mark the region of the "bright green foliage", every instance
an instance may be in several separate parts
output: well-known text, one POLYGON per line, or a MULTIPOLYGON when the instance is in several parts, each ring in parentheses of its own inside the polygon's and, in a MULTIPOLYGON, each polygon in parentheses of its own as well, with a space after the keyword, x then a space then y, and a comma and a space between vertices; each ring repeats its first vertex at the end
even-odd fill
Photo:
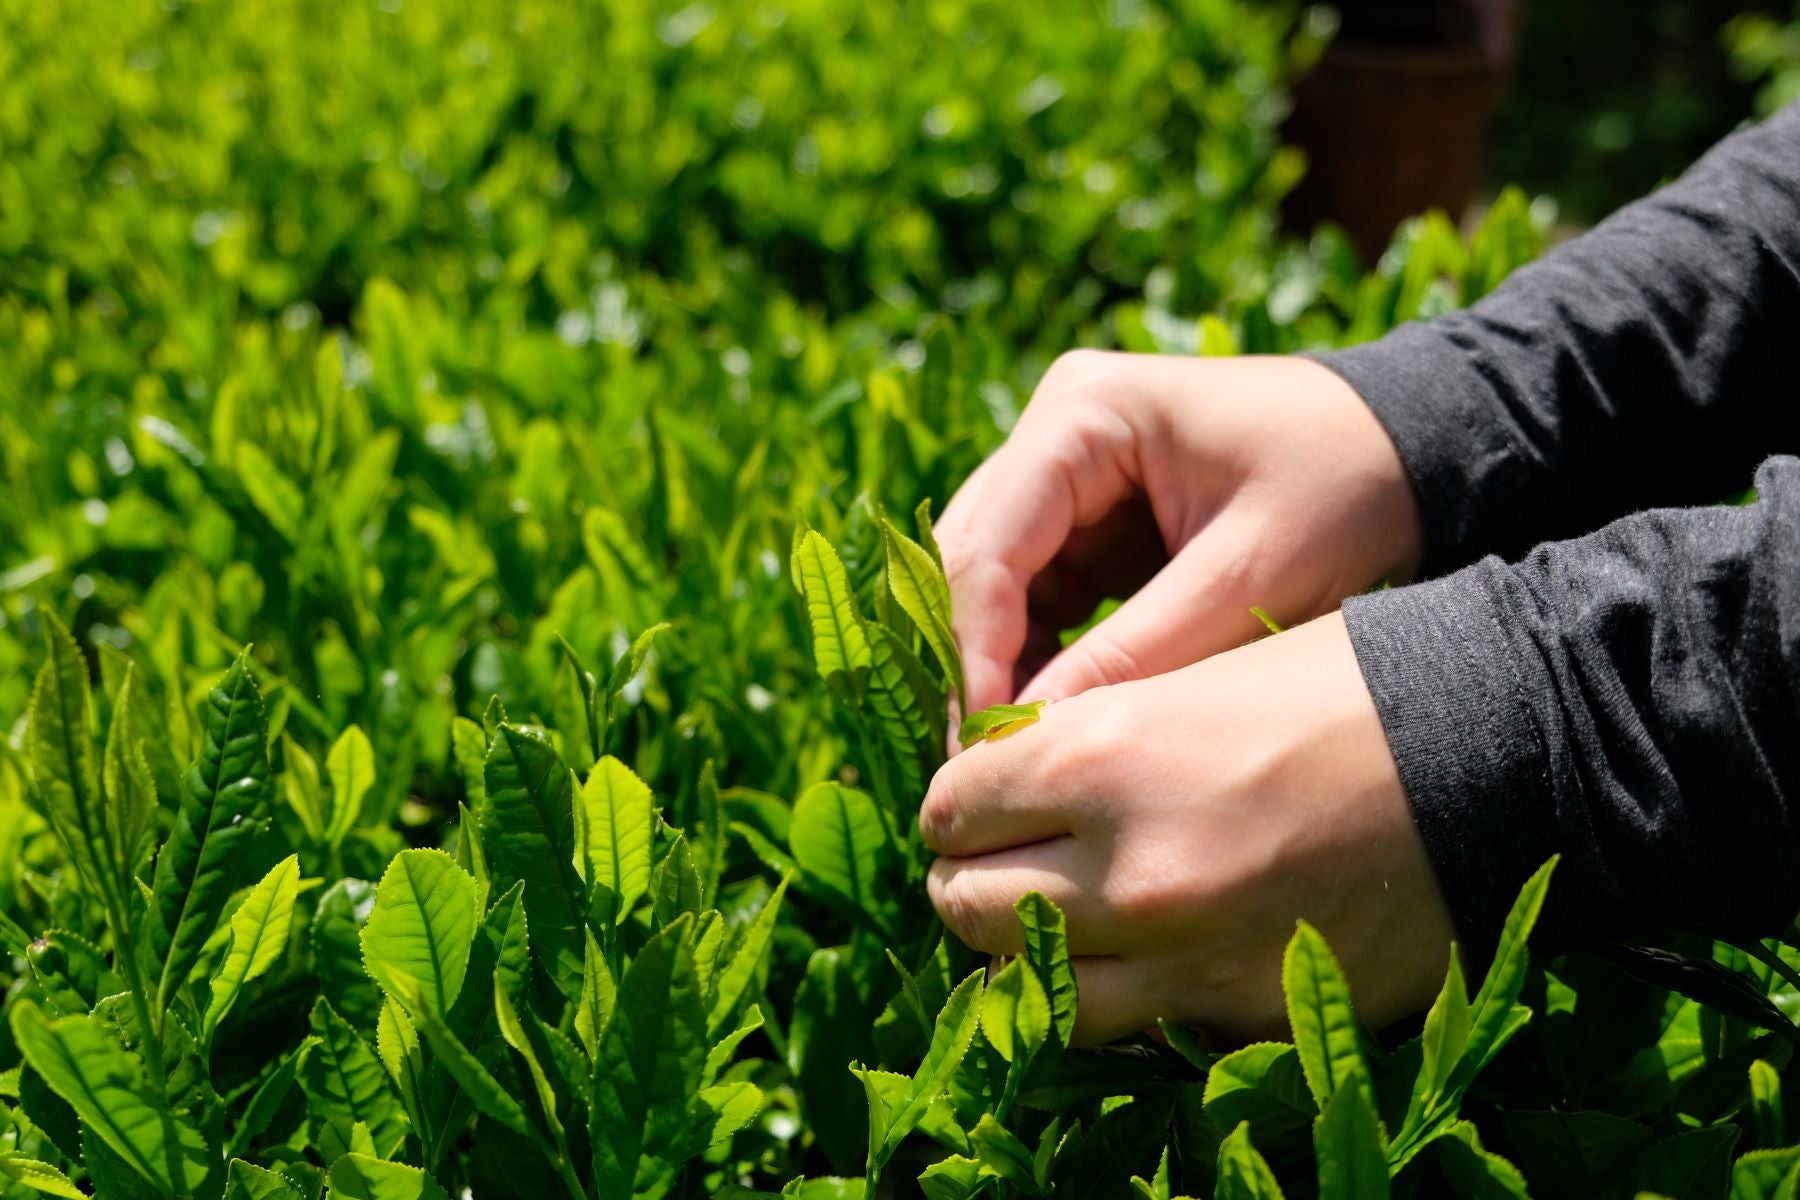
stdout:
MULTIPOLYGON (((1740 946, 1688 936, 1614 957, 1531 961, 1523 949, 1549 883, 1532 879, 1474 996, 1456 969, 1420 1035, 1357 1029, 1348 981, 1317 934, 1301 932, 1286 971, 1295 1042, 1230 1047, 1172 1022, 1117 1047, 1071 1048, 1081 999, 1064 916, 1039 894, 1018 902, 1025 955, 993 965, 946 936, 928 904, 916 810, 944 755, 962 672, 932 511, 1003 438, 1052 354, 1078 343, 1183 353, 1279 352, 1355 342, 1479 298, 1542 245, 1533 205, 1504 191, 1469 238, 1439 215, 1408 222, 1372 273, 1329 230, 1301 246, 1276 233, 1275 205, 1299 164, 1276 144, 1285 80, 1318 49, 1290 5, 1228 0, 1037 9, 991 0, 932 6, 463 3, 0 4, 0 729, 0 967, 14 1052, 0 1061, 0 1193, 291 1200, 339 1197, 1148 1196, 1419 1195, 1790 1194, 1796 934, 1740 946)), ((1023 728, 1028 706, 971 717, 978 735, 1023 728)))
POLYGON ((650 886, 654 801, 649 788, 624 764, 608 754, 589 773, 579 793, 575 813, 576 864, 584 869, 587 885, 599 891, 614 922, 623 921, 650 886))
POLYGON ((360 937, 366 971, 392 995, 407 981, 419 1000, 437 1014, 447 1012, 461 992, 478 924, 476 883, 446 853, 430 850, 408 850, 395 857, 377 887, 374 906, 360 937))
POLYGON ((205 1016, 203 1032, 209 1037, 229 1011, 246 984, 268 970, 286 948, 299 881, 298 857, 290 855, 269 872, 250 892, 230 921, 228 949, 224 961, 211 981, 211 998, 205 1016))
POLYGON ((1348 983, 1320 933, 1302 920, 1285 953, 1282 980, 1289 1020, 1301 1065, 1316 1104, 1326 1112, 1336 1091, 1349 1086, 1363 1092, 1372 1102, 1373 1086, 1359 1046, 1359 1031, 1351 1004, 1348 983))
POLYGON ((247 649, 207 695, 200 722, 204 741, 198 759, 187 774, 171 834, 157 857, 153 891, 158 922, 151 925, 153 943, 163 959, 156 1005, 166 1007, 187 978, 212 933, 267 817, 270 770, 265 752, 266 736, 262 698, 251 674, 247 649))
POLYGON ((153 1187, 158 1195, 173 1196, 197 1189, 210 1171, 208 1149, 198 1130, 182 1115, 172 1112, 144 1074, 140 1063, 87 1016, 77 1014, 50 1021, 28 1001, 14 1006, 11 1016, 12 1032, 28 1064, 120 1160, 139 1183, 153 1187))

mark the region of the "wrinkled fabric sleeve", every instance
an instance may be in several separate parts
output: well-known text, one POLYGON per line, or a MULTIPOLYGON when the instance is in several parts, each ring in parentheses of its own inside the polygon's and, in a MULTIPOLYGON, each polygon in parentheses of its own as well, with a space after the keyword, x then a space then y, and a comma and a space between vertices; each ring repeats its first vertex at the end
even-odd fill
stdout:
POLYGON ((1402 328, 1373 344, 1319 357, 1363 395, 1393 439, 1421 504, 1427 582, 1356 598, 1344 605, 1351 637, 1461 936, 1477 950, 1489 947, 1520 884, 1552 852, 1564 856, 1544 928, 1553 945, 1577 945, 1677 926, 1766 934, 1800 910, 1800 460, 1771 457, 1756 474, 1756 502, 1740 506, 1715 503, 1743 490, 1759 460, 1800 449, 1800 104, 1723 143, 1676 182, 1525 268, 1473 309, 1402 328))
POLYGON ((1579 945, 1673 927, 1698 927, 1720 934, 1768 934, 1800 913, 1800 493, 1800 460, 1780 456, 1756 473, 1757 501, 1749 505, 1653 510, 1621 519, 1584 538, 1541 545, 1515 564, 1491 556, 1439 580, 1351 599, 1344 610, 1351 637, 1461 937, 1476 949, 1489 948, 1520 885, 1552 853, 1564 856, 1544 925, 1552 945, 1579 945))
POLYGON ((1771 453, 1800 449, 1800 102, 1719 145, 1677 181, 1517 271, 1492 294, 1466 311, 1400 327, 1377 342, 1315 356, 1363 395, 1394 440, 1419 499, 1424 529, 1424 574, 1437 574, 1493 553, 1513 557, 1540 541, 1584 533, 1617 516, 1650 506, 1712 502, 1744 487, 1755 464, 1771 453))

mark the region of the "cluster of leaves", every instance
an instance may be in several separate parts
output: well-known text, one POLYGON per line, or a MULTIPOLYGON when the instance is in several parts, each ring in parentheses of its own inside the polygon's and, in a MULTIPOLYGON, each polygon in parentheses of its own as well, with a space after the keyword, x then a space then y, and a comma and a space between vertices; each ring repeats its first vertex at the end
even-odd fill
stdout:
POLYGON ((430 0, 382 5, 292 2, 35 5, 11 0, 0 9, 1 270, 62 265, 78 290, 188 316, 144 332, 178 357, 207 357, 202 315, 221 309, 274 315, 297 303, 341 321, 371 278, 384 274, 470 311, 508 302, 517 284, 573 328, 617 323, 616 304, 589 292, 654 277, 692 309, 722 305, 747 314, 782 294, 852 312, 875 305, 899 320, 939 307, 988 311, 1004 326, 1066 341, 1074 324, 1160 263, 1180 263, 1185 303, 1209 305, 1273 239, 1272 203, 1297 177, 1299 161, 1277 149, 1294 4, 1181 3, 1082 4, 1056 21, 998 0, 857 6, 830 0, 789 0, 780 6, 536 1, 499 7, 430 0))

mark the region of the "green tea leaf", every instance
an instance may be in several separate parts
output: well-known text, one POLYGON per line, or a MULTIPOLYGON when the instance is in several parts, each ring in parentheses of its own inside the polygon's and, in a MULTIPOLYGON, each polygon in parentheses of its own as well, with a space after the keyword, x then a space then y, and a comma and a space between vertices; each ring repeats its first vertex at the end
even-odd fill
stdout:
MULTIPOLYGON (((694 913, 699 910, 702 887, 685 834, 677 831, 653 878, 652 925, 658 928, 665 926, 683 913, 694 913)), ((704 991, 705 981, 703 977, 700 982, 704 991)), ((717 943, 711 948, 716 953, 717 943)))
POLYGON ((1336 960, 1319 932, 1302 920, 1285 953, 1282 977, 1289 1019, 1303 1071, 1315 1101, 1323 1110, 1339 1086, 1357 1086, 1372 1103, 1375 1090, 1360 1048, 1358 1030, 1347 983, 1336 960))
POLYGON ((597 1054, 603 1036, 609 1025, 616 1001, 616 984, 601 949, 590 932, 586 936, 583 982, 574 1022, 577 1035, 590 1056, 597 1054))
POLYGON ((828 892, 852 915, 861 914, 880 923, 893 908, 893 895, 884 879, 890 848, 887 828, 873 799, 866 793, 829 780, 808 788, 795 802, 789 837, 792 854, 808 880, 828 892))
POLYGON ((235 1157, 229 1162, 226 1200, 305 1200, 303 1194, 283 1176, 235 1157))
POLYGON ((1448 1127, 1437 1141, 1439 1161, 1446 1177, 1463 1200, 1531 1200, 1524 1177, 1515 1166, 1502 1157, 1484 1149, 1474 1125, 1460 1121, 1448 1127))
POLYGON ((1759 1059, 1752 1063, 1749 1072, 1753 1126, 1757 1143, 1764 1148, 1774 1148, 1788 1144, 1780 1076, 1773 1066, 1763 1060, 1759 1059))
POLYGON ((736 1016, 745 999, 752 994, 766 966, 776 924, 791 875, 784 875, 773 893, 755 918, 745 929, 729 959, 715 977, 712 1000, 707 1023, 708 1039, 717 1040, 736 1016))
POLYGON ((410 975, 396 978, 396 996, 431 1050, 434 1064, 440 1066, 453 1079, 479 1111, 515 1133, 530 1136, 533 1130, 524 1109, 505 1086, 497 1080, 487 1066, 456 1034, 445 1019, 426 1004, 416 981, 410 975))
POLYGON ((104 1142, 136 1174, 169 1196, 194 1191, 208 1175, 211 1155, 199 1131, 183 1117, 172 1112, 134 1060, 89 1017, 77 1015, 49 1021, 29 1000, 14 1001, 10 1015, 12 1033, 27 1062, 78 1115, 84 1127, 104 1142))
POLYGON ((695 1152, 700 1152, 728 1141, 734 1134, 750 1125, 761 1112, 766 1099, 761 1089, 746 1080, 702 1088, 696 1098, 694 1120, 697 1135, 693 1142, 695 1152))
POLYGON ((295 1084, 301 1058, 315 1043, 315 1039, 307 1037, 295 1048, 277 1058, 251 1094, 235 1130, 228 1153, 240 1150, 266 1131, 290 1095, 295 1084))
POLYGON ((44 611, 46 658, 36 677, 28 713, 28 752, 37 787, 52 826, 78 871, 91 887, 103 888, 102 864, 115 858, 106 851, 106 820, 94 750, 87 665, 71 635, 52 612, 44 611))
POLYGON ((950 591, 941 567, 930 553, 899 531, 884 517, 881 522, 885 549, 887 578, 891 594, 915 624, 958 694, 966 694, 961 660, 954 636, 950 591))
POLYGON ((376 889, 375 904, 360 937, 365 970, 392 996, 403 979, 412 981, 421 1002, 437 1013, 446 1013, 460 994, 479 918, 475 881, 441 850, 414 849, 394 856, 376 889))
POLYGON ((383 1067, 359 1034, 340 1016, 325 997, 318 998, 311 1009, 310 1024, 315 1040, 300 1058, 297 1077, 316 1119, 337 1123, 345 1134, 358 1123, 367 1127, 376 1145, 386 1153, 399 1144, 407 1132, 407 1123, 383 1067))
POLYGON ((261 695, 251 675, 246 649, 209 694, 202 712, 203 743, 200 755, 186 777, 175 824, 156 862, 154 891, 158 920, 151 922, 155 945, 165 961, 157 990, 159 1007, 166 1007, 176 990, 184 985, 232 893, 267 816, 271 777, 265 751, 266 737, 261 695))
POLYGON ((526 1065, 528 1075, 535 1089, 540 1108, 557 1136, 561 1136, 561 1126, 557 1113, 557 1098, 555 1090, 499 975, 495 975, 493 983, 493 993, 496 1021, 502 1037, 526 1065))
POLYGON ((656 1159, 679 1142, 696 1096, 705 1054, 705 1017, 693 976, 692 917, 684 914, 653 937, 623 975, 611 1026, 594 1061, 590 1135, 595 1190, 602 1195, 629 1195, 635 1190, 641 1169, 653 1172, 665 1165, 656 1159))
POLYGON ((980 1024, 989 1044, 1007 1062, 1022 1066, 1030 1061, 1049 1038, 1051 1023, 1050 1004, 1037 975, 1023 959, 1014 958, 988 981, 982 1000, 980 1024))
POLYGON ((308 838, 315 842, 323 842, 330 817, 323 791, 317 763, 307 751, 284 732, 279 739, 283 766, 281 778, 282 790, 289 807, 300 820, 308 838))
POLYGON ((629 767, 609 754, 601 758, 584 781, 575 810, 575 838, 578 862, 584 864, 587 883, 611 896, 610 910, 616 923, 624 920, 647 890, 651 875, 651 853, 655 806, 651 790, 629 767))
POLYGON ((231 920, 229 950, 211 982, 211 999, 202 1024, 202 1035, 207 1041, 231 1009, 244 986, 268 970, 286 949, 300 877, 299 857, 291 855, 275 866, 249 893, 231 920))
POLYGON ((135 663, 129 663, 115 699, 103 759, 103 779, 106 802, 105 841, 111 856, 111 867, 124 889, 136 878, 140 856, 147 852, 146 842, 158 808, 157 789, 145 747, 147 719, 138 711, 144 705, 135 663))
POLYGON ((488 746, 486 733, 481 725, 460 716, 453 719, 452 730, 453 753, 458 776, 462 781, 467 798, 467 805, 471 812, 481 812, 485 804, 485 775, 488 746))
POLYGON ((343 1156, 334 1163, 329 1174, 331 1200, 448 1200, 448 1193, 428 1175, 418 1168, 354 1153, 343 1156))
POLYGON ((356 1025, 364 1027, 374 1022, 382 1003, 381 994, 364 968, 360 934, 373 910, 377 885, 366 880, 345 877, 329 887, 319 899, 310 937, 314 971, 318 974, 320 993, 332 998, 334 1007, 356 1025))
POLYGON ((425 1070, 421 1043, 416 1028, 403 1007, 391 996, 384 1000, 377 1024, 377 1054, 399 1096, 408 1118, 416 1128, 424 1128, 426 1123, 419 1119, 425 1110, 426 1091, 425 1070))
POLYGON ((1357 1087, 1339 1087, 1332 1095, 1314 1126, 1314 1148, 1317 1156, 1320 1200, 1387 1200, 1390 1194, 1385 1138, 1370 1096, 1357 1087))
POLYGON ((299 544, 306 521, 306 500, 290 477, 258 445, 241 439, 234 444, 233 457, 239 483, 247 497, 278 535, 290 546, 299 544))
POLYGON ((367 736, 359 727, 353 725, 344 730, 332 747, 327 759, 327 766, 332 782, 332 807, 325 836, 328 845, 337 846, 355 825, 362 811, 363 801, 375 782, 373 749, 367 736))
POLYGON ((1732 1164, 1730 1200, 1791 1200, 1795 1193, 1795 1181, 1800 1178, 1800 1145, 1776 1150, 1756 1150, 1743 1155, 1732 1164))
POLYGON ((1264 1144, 1273 1145, 1289 1133, 1309 1128, 1316 1110, 1295 1047, 1282 1043, 1255 1043, 1221 1057, 1208 1073, 1202 1103, 1207 1119, 1220 1128, 1233 1128, 1247 1122, 1264 1144))
POLYGON ((1426 1096, 1436 1096, 1445 1088, 1467 1042, 1471 1019, 1469 1002, 1458 955, 1453 945, 1444 984, 1426 1019, 1422 1040, 1421 1078, 1426 1096))
POLYGON ((1459 1079, 1465 1085, 1497 1052, 1503 1041, 1501 1033, 1511 1021, 1511 1013, 1522 988, 1529 958, 1526 942, 1541 910, 1558 857, 1552 857, 1526 881, 1505 922, 1489 970, 1471 1006, 1469 1038, 1457 1070, 1453 1074, 1453 1088, 1459 1079))
POLYGON ((0 1154, 0 1177, 22 1185, 41 1194, 65 1198, 69 1200, 86 1200, 86 1195, 59 1169, 43 1161, 12 1153, 0 1154))
POLYGON ((1041 893, 1030 892, 1013 905, 1023 927, 1027 961, 1036 973, 1049 1002, 1052 1016, 1052 1029, 1057 1045, 1067 1047, 1072 1036, 1077 1014, 1077 988, 1067 943, 1065 918, 1061 911, 1041 893))
POLYGON ((794 556, 811 627, 814 654, 818 673, 842 699, 861 699, 872 663, 870 644, 861 619, 856 610, 854 594, 840 559, 827 541, 815 531, 807 531, 796 543, 794 556))
POLYGON ((979 741, 993 741, 1011 734, 1038 722, 1046 701, 1033 701, 1021 704, 997 704, 967 715, 963 720, 959 729, 959 742, 965 750, 979 741))
POLYGON ((1034 1156, 1018 1137, 1003 1127, 991 1113, 983 1113, 970 1135, 970 1141, 978 1159, 987 1170, 1034 1195, 1041 1194, 1036 1177, 1034 1156))
POLYGON ((930 1107, 949 1085, 967 1053, 979 1026, 984 972, 976 971, 964 979, 952 992, 937 1017, 930 1046, 913 1079, 912 1090, 905 1103, 896 1108, 890 1117, 880 1165, 898 1149, 899 1143, 919 1125, 930 1107))
POLYGON ((736 1029, 717 1040, 708 1052, 702 1071, 702 1088, 713 1085, 731 1061, 731 1057, 745 1038, 763 1027, 763 1017, 759 1005, 752 1004, 746 1012, 744 1020, 736 1029))
POLYGON ((626 653, 616 660, 608 676, 607 687, 608 698, 615 697, 622 693, 627 685, 642 670, 653 644, 659 635, 671 628, 670 623, 662 622, 644 629, 633 641, 626 653))
POLYGON ((947 705, 943 692, 929 677, 910 650, 891 631, 877 624, 865 627, 871 643, 871 667, 868 679, 867 703, 902 774, 901 786, 908 795, 923 796, 929 768, 941 758, 947 705))
POLYGON ((487 804, 479 815, 480 834, 496 886, 505 888, 522 879, 529 882, 524 901, 535 940, 551 976, 565 996, 579 996, 582 969, 587 889, 575 866, 576 842, 571 774, 544 739, 512 725, 500 725, 494 735, 486 763, 487 804))
POLYGON ((1283 1194, 1270 1167, 1251 1142, 1249 1123, 1241 1123, 1222 1143, 1218 1156, 1216 1200, 1282 1200, 1283 1194))

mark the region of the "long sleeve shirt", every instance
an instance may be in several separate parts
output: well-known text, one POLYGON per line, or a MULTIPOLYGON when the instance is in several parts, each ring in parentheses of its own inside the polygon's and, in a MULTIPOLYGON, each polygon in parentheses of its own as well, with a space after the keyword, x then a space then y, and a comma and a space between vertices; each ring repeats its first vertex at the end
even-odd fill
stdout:
POLYGON ((1417 495, 1424 530, 1423 582, 1348 600, 1344 616, 1420 829, 1465 944, 1490 946, 1522 881, 1553 852, 1563 856, 1542 927, 1552 944, 1575 945, 1673 927, 1767 934, 1800 913, 1800 459, 1800 344, 1800 103, 1720 144, 1680 179, 1522 269, 1471 309, 1399 328, 1380 341, 1319 357, 1363 395, 1393 440, 1417 495), (1729 504, 1754 483, 1754 501, 1729 504))

